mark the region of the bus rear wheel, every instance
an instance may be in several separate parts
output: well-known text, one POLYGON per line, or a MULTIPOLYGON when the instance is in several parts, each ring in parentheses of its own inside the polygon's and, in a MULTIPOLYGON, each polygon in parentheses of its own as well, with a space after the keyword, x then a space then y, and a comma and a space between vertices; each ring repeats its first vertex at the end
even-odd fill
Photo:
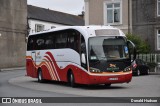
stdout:
POLYGON ((72 72, 70 72, 68 80, 69 84, 71 87, 75 87, 75 80, 74 76, 72 72))
POLYGON ((42 73, 42 70, 40 69, 38 69, 38 81, 39 83, 43 83, 44 81, 42 73))

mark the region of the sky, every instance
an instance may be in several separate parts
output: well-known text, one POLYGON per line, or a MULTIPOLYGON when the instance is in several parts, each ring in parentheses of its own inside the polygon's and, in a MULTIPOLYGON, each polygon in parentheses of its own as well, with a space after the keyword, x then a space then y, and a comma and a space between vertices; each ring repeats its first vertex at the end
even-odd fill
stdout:
POLYGON ((27 2, 29 5, 33 5, 34 6, 46 8, 48 9, 48 8, 52 10, 63 12, 76 15, 81 14, 84 9, 84 0, 27 0, 27 2))

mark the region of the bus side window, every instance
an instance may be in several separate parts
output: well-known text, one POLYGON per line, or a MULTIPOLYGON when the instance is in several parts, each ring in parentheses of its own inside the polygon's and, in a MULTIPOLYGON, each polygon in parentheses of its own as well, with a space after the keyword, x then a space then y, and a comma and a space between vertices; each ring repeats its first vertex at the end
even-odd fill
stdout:
POLYGON ((58 32, 56 35, 55 46, 56 44, 56 49, 62 48, 66 48, 67 44, 67 34, 63 32, 58 32))
POLYGON ((36 43, 36 39, 35 38, 37 37, 33 36, 30 36, 28 40, 27 48, 28 52, 30 50, 35 50, 36 43))
POLYGON ((33 42, 34 44, 33 37, 31 35, 28 40, 27 49, 28 50, 33 50, 33 42))
POLYGON ((87 54, 86 53, 86 47, 85 40, 83 36, 81 36, 81 53, 87 54))
POLYGON ((70 32, 69 30, 68 37, 68 47, 74 50, 79 53, 80 52, 79 48, 80 42, 80 33, 76 31, 72 30, 70 32))
POLYGON ((45 40, 43 36, 44 35, 38 35, 36 41, 36 46, 35 50, 44 50, 45 48, 45 40))
POLYGON ((37 50, 45 49, 44 48, 44 39, 37 39, 36 44, 37 42, 37 50))
POLYGON ((80 38, 81 34, 78 32, 76 32, 76 40, 75 38, 76 43, 76 47, 75 48, 78 53, 80 53, 80 40, 81 36, 80 38))
MULTIPOLYGON (((86 61, 87 59, 87 57, 86 54, 87 56, 86 51, 86 45, 84 37, 81 35, 81 54, 84 54, 85 56, 86 61)), ((85 64, 81 62, 82 68, 83 66, 86 70, 87 68, 87 63, 85 64)))
POLYGON ((45 45, 45 49, 54 49, 55 48, 54 41, 54 37, 53 39, 54 35, 53 37, 51 33, 50 35, 46 37, 45 45))

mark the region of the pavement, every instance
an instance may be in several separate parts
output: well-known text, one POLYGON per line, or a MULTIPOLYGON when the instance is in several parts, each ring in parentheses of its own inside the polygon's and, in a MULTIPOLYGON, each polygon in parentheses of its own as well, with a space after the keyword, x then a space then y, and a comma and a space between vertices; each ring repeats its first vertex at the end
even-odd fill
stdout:
MULTIPOLYGON (((107 88, 103 86, 99 85, 100 86, 90 86, 92 87, 80 85, 79 87, 73 88, 72 88, 65 84, 61 83, 52 82, 42 83, 42 84, 37 82, 37 79, 33 79, 25 76, 25 67, 19 67, 17 68, 10 68, 2 69, 3 72, 0 72, 0 96, 3 97, 89 97, 113 97, 113 96, 120 97, 129 97, 127 96, 134 97, 159 97, 160 95, 159 93, 160 83, 158 83, 160 79, 159 75, 153 75, 137 77, 133 77, 133 81, 131 83, 127 84, 120 84, 112 85, 111 87, 107 88)), ((43 105, 52 106, 87 106, 107 106, 114 106, 117 104, 111 103, 99 103, 101 104, 95 103, 88 103, 86 104, 82 103, 78 104, 72 103, 65 103, 51 104, 47 103, 49 104, 26 104, 26 106, 30 105, 33 106, 39 106, 43 105)), ((129 106, 127 105, 134 106, 159 106, 159 104, 145 103, 118 103, 119 106, 129 106)), ((10 104, 13 106, 20 106, 23 104, 10 104)), ((4 104, 0 104, 0 106, 7 106, 4 104)), ((115 100, 114 98, 112 99, 115 100)))
MULTIPOLYGON (((97 95, 105 97, 107 96, 111 97, 116 95, 117 96, 121 97, 122 95, 128 97, 129 94, 132 97, 139 97, 141 96, 146 97, 148 96, 159 97, 159 93, 157 93, 159 90, 160 85, 156 83, 160 81, 159 78, 159 76, 160 74, 154 73, 150 73, 150 75, 149 76, 133 77, 133 79, 131 83, 127 84, 114 84, 109 88, 106 90, 107 89, 103 86, 93 86, 89 87, 83 86, 83 85, 77 88, 73 88, 69 87, 65 84, 58 83, 54 82, 50 82, 43 84, 37 83, 37 79, 35 79, 28 77, 25 76, 25 67, 20 67, 16 68, 11 68, 1 69, 2 73, 1 74, 3 77, 3 74, 8 73, 7 77, 8 76, 9 76, 7 80, 5 80, 11 84, 11 85, 15 85, 23 88, 27 88, 29 89, 41 91, 46 92, 44 91, 55 93, 61 94, 59 93, 70 95, 89 96, 97 96, 97 95), (13 74, 16 74, 16 76, 11 75, 13 74), (47 89, 49 88, 55 88, 53 89, 47 89), (18 73, 15 73, 16 72, 18 73), (98 92, 95 92, 96 91, 98 92)), ((3 78, 0 79, 3 80, 3 78)))
POLYGON ((160 90, 160 83, 157 82, 160 82, 160 75, 142 75, 144 76, 137 77, 133 77, 131 82, 128 84, 125 83, 121 84, 112 84, 111 87, 106 87, 103 85, 92 85, 88 86, 84 85, 77 85, 77 87, 75 88, 73 88, 67 85, 67 83, 51 81, 49 81, 45 83, 39 83, 38 84, 37 79, 25 76, 21 76, 9 79, 9 81, 8 81, 10 84, 25 88, 31 89, 37 91, 37 90, 39 91, 56 93, 60 93, 70 95, 75 95, 87 97, 87 96, 92 97, 160 97, 160 93, 158 93, 160 90))
POLYGON ((27 68, 25 67, 15 67, 11 68, 6 68, 0 69, 0 73, 2 71, 6 71, 19 70, 25 70, 27 68))

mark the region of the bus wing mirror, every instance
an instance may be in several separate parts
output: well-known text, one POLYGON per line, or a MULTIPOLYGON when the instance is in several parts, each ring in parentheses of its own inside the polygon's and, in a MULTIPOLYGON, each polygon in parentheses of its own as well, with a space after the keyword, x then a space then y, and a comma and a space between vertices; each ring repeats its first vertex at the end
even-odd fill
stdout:
POLYGON ((136 47, 134 43, 132 41, 128 40, 127 42, 129 49, 130 53, 130 57, 132 61, 133 62, 136 58, 136 47))
POLYGON ((81 62, 84 64, 86 64, 86 60, 85 55, 86 54, 82 53, 81 58, 81 62))

